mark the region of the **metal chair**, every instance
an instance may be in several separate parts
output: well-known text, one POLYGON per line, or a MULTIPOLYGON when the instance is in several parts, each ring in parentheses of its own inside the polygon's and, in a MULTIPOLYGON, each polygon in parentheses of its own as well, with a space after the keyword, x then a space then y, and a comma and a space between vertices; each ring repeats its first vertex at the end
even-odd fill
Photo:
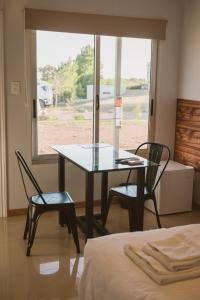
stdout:
MULTIPOLYGON (((161 225, 157 207, 156 199, 155 190, 163 174, 170 159, 170 151, 168 146, 162 144, 156 143, 147 142, 143 143, 136 149, 135 154, 137 154, 140 149, 147 146, 149 152, 148 155, 148 160, 152 161, 158 164, 160 163, 163 153, 165 150, 166 159, 161 172, 157 175, 158 167, 160 166, 149 167, 146 172, 145 179, 144 201, 152 199, 155 210, 158 227, 161 228, 161 225)), ((104 218, 103 222, 104 226, 106 223, 109 210, 113 197, 118 197, 121 201, 122 207, 127 208, 129 215, 129 225, 130 231, 133 231, 133 223, 135 202, 137 193, 137 185, 129 183, 130 177, 132 170, 130 170, 128 176, 126 183, 116 187, 110 189, 104 218)))
POLYGON ((73 237, 76 247, 77 252, 80 253, 80 249, 77 229, 75 207, 74 202, 70 196, 67 192, 59 192, 43 193, 39 185, 34 177, 22 155, 18 149, 15 152, 17 159, 22 180, 26 196, 28 201, 28 205, 26 222, 23 239, 27 239, 28 234, 28 240, 26 256, 30 256, 31 249, 34 241, 38 221, 41 215, 46 212, 55 210, 59 211, 61 215, 66 217, 68 228, 69 233, 72 232, 73 237), (37 193, 38 194, 29 196, 27 190, 25 177, 29 178, 29 179, 37 193))

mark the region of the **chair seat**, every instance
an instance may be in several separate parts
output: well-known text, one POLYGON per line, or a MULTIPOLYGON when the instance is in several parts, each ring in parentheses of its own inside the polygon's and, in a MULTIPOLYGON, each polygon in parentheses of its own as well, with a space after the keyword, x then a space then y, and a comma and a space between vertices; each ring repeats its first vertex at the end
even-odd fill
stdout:
MULTIPOLYGON (((125 186, 121 186, 112 188, 111 189, 110 191, 115 194, 120 194, 126 197, 131 198, 136 198, 137 196, 137 185, 123 185, 125 186)), ((148 193, 147 189, 145 186, 144 193, 145 198, 151 194, 149 193, 148 193)))
MULTIPOLYGON (((74 202, 70 196, 67 192, 54 192, 50 193, 42 193, 42 195, 45 201, 48 205, 66 204, 74 203, 74 202)), ((39 205, 44 205, 44 203, 40 195, 35 195, 31 197, 31 200, 32 204, 39 205)))

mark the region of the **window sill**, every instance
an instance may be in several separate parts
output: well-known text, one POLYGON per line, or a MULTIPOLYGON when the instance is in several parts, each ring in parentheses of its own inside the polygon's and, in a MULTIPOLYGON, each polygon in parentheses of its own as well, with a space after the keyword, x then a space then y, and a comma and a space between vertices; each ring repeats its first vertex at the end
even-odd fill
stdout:
POLYGON ((33 165, 42 164, 56 164, 58 161, 58 155, 56 154, 46 154, 44 155, 38 155, 33 157, 32 159, 32 163, 33 165))

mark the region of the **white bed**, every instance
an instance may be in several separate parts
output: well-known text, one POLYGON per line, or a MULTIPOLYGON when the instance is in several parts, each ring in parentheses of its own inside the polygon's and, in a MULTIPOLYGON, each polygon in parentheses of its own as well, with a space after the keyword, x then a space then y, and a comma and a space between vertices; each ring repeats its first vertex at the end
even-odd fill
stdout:
MULTIPOLYGON (((170 237, 173 233, 177 233, 184 229, 185 226, 173 227, 175 228, 153 230, 142 232, 115 234, 89 240, 86 245, 84 253, 85 263, 84 270, 80 281, 79 290, 79 299, 82 300, 173 300, 200 300, 200 278, 192 279, 161 286, 156 283, 151 279, 128 258, 124 253, 123 248, 125 244, 133 242, 138 243, 145 241, 149 241, 165 237, 170 237)), ((200 225, 192 225, 195 226, 200 226, 200 225)))

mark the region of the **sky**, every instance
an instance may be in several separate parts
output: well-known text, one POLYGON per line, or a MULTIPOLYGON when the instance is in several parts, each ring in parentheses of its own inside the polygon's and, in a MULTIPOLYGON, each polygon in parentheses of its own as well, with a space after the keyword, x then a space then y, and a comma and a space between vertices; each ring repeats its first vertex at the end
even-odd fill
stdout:
MULTIPOLYGON (((62 62, 66 62, 69 58, 74 59, 81 52, 81 48, 89 44, 94 47, 94 35, 66 33, 42 31, 37 31, 37 67, 42 67, 48 64, 55 66, 58 66, 62 62)), ((142 78, 147 79, 147 65, 151 58, 151 41, 146 39, 122 38, 122 56, 121 77, 126 79, 131 78, 142 78)), ((100 56, 102 68, 102 73, 104 78, 114 78, 115 60, 115 37, 101 36, 101 45, 100 56)))

